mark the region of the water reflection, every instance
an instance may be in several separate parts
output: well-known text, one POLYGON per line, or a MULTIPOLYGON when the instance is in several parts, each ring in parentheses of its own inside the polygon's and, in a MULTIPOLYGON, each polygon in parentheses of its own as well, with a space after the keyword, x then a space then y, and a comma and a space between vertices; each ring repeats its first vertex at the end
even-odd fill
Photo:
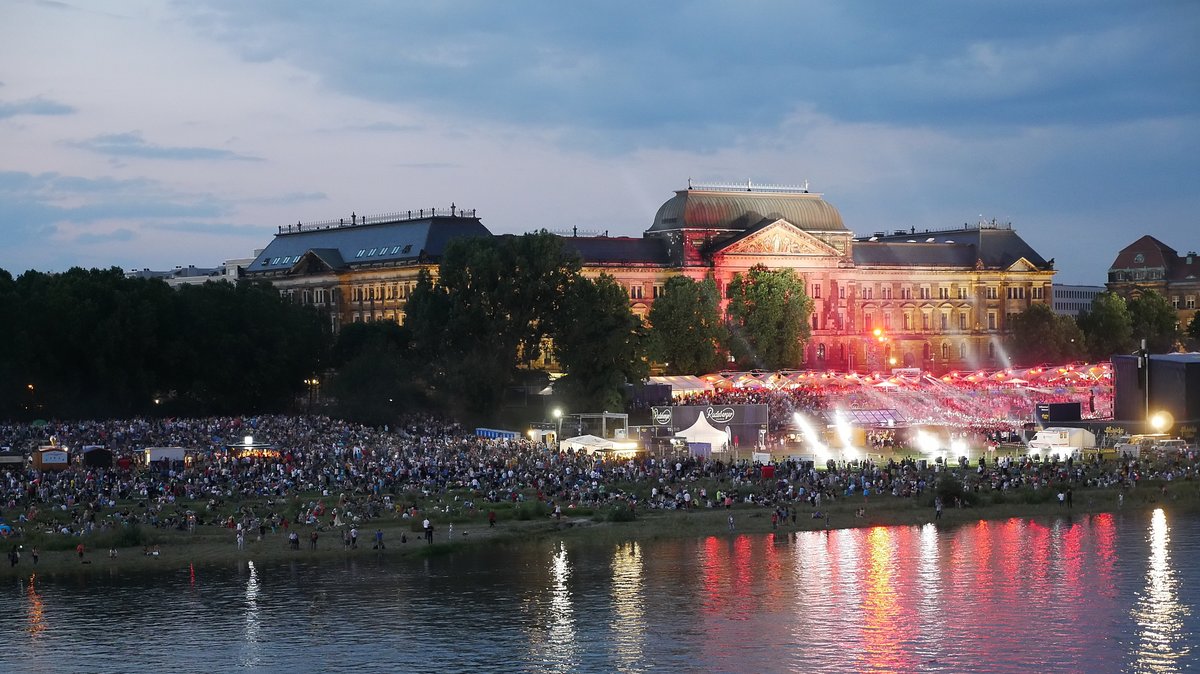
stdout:
POLYGON ((254 666, 258 664, 259 658, 259 651, 258 647, 260 627, 258 599, 260 590, 257 570, 253 561, 248 561, 249 575, 246 585, 245 596, 245 617, 244 640, 242 666, 254 666))
POLYGON ((35 585, 36 573, 30 576, 26 592, 29 601, 28 614, 28 618, 29 622, 27 630, 35 638, 46 629, 43 600, 40 594, 36 590, 35 585))
POLYGON ((610 630, 614 643, 616 670, 623 672, 643 672, 643 648, 646 636, 646 627, 643 606, 643 561, 640 543, 634 542, 627 545, 618 546, 614 549, 611 567, 612 573, 612 588, 611 592, 614 616, 610 624, 610 630))
POLYGON ((856 669, 860 671, 885 672, 905 672, 914 671, 913 655, 906 647, 904 640, 906 621, 902 619, 903 606, 899 598, 895 536, 901 530, 896 528, 876 527, 869 530, 866 542, 868 558, 863 606, 864 610, 862 632, 864 661, 860 661, 856 669))
POLYGON ((539 634, 537 628, 531 635, 530 643, 533 650, 533 656, 538 665, 535 671, 562 672, 573 671, 577 665, 577 643, 572 592, 568 584, 572 573, 566 548, 561 542, 555 545, 549 561, 549 600, 544 613, 545 630, 539 634))
POLYGON ((1177 595, 1178 582, 1171 564, 1170 549, 1170 530, 1163 509, 1157 509, 1153 512, 1147 539, 1150 549, 1145 588, 1132 611, 1138 630, 1139 643, 1135 664, 1138 671, 1153 672, 1175 672, 1181 669, 1179 660, 1189 654, 1190 648, 1184 640, 1183 620, 1189 612, 1179 603, 1177 595))

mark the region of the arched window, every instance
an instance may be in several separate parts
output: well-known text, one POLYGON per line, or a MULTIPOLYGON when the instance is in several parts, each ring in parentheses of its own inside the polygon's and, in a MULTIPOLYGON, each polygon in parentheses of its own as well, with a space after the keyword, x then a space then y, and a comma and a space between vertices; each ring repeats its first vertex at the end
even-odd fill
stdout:
POLYGON ((959 346, 959 359, 964 361, 967 357, 967 351, 968 347, 966 342, 962 342, 959 346))
POLYGON ((817 360, 824 360, 826 357, 826 347, 824 343, 817 345, 817 360))
POLYGON ((950 344, 945 342, 941 344, 942 360, 947 362, 950 358, 950 344))

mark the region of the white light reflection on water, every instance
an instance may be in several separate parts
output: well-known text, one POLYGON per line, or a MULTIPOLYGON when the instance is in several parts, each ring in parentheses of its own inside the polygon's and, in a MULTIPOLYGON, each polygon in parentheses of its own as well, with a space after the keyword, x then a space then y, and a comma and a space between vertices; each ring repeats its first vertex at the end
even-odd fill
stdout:
POLYGON ((246 603, 243 651, 240 660, 241 665, 249 667, 256 666, 259 661, 259 642, 260 626, 258 599, 260 589, 257 571, 253 561, 248 561, 249 575, 246 586, 245 599, 246 603))
POLYGON ((1147 540, 1151 548, 1145 586, 1132 610, 1132 615, 1138 628, 1139 646, 1135 656, 1135 671, 1154 672, 1180 672, 1179 660, 1189 655, 1188 636, 1183 633, 1183 620, 1188 614, 1187 609, 1178 602, 1178 580, 1172 567, 1169 549, 1170 531, 1164 511, 1160 508, 1153 512, 1147 540))
POLYGON ((534 671, 557 672, 568 672, 577 670, 579 645, 576 632, 572 594, 568 585, 571 575, 571 568, 565 547, 561 542, 555 546, 549 563, 550 577, 549 600, 545 616, 544 632, 539 619, 530 638, 533 658, 538 664, 534 671))
POLYGON ((615 668, 621 672, 645 672, 643 647, 646 637, 646 624, 643 606, 643 561, 640 543, 634 542, 614 547, 612 564, 612 598, 614 615, 610 627, 614 644, 615 668))

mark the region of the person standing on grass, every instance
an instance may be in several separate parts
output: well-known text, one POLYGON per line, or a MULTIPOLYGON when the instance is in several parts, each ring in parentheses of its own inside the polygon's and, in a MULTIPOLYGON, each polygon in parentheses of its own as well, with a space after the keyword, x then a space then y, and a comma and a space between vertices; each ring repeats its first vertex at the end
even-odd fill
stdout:
POLYGON ((382 550, 385 548, 384 543, 384 535, 381 528, 377 528, 375 535, 375 542, 374 549, 382 550))

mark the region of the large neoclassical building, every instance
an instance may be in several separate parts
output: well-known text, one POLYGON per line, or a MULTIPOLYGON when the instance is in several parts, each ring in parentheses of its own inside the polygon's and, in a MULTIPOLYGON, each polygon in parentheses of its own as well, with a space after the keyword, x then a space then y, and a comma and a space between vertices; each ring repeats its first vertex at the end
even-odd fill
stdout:
MULTIPOLYGON (((581 255, 586 275, 610 274, 628 290, 632 311, 645 317, 669 276, 684 275, 698 280, 712 274, 722 292, 734 275, 759 264, 772 268, 789 268, 805 279, 814 308, 805 366, 814 369, 861 370, 913 366, 936 372, 1005 366, 1004 338, 1012 317, 1033 303, 1050 303, 1054 266, 1035 251, 1009 225, 990 222, 938 230, 890 230, 857 237, 845 225, 838 210, 821 195, 801 188, 690 184, 664 202, 642 237, 566 236, 564 241, 581 255)), ((459 236, 492 236, 473 211, 446 208, 280 227, 274 239, 244 271, 248 278, 269 280, 291 299, 327 309, 334 328, 352 321, 404 321, 403 306, 422 268, 433 272, 447 241, 459 236)))

